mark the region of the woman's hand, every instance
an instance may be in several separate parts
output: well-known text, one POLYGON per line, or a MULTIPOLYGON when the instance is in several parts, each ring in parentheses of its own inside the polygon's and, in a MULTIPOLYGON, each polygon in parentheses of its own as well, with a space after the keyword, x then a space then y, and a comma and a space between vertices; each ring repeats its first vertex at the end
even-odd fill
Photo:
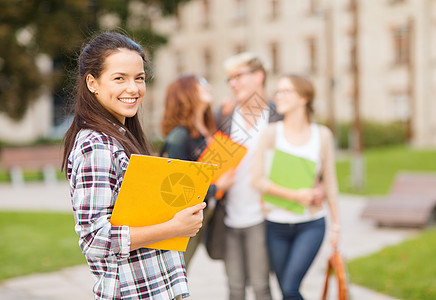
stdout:
POLYGON ((215 183, 217 190, 219 190, 223 192, 225 192, 234 184, 235 168, 231 168, 230 170, 222 174, 219 178, 215 183))
POLYGON ((300 189, 296 191, 297 201, 304 206, 308 206, 312 204, 313 200, 314 200, 315 194, 313 189, 300 189))
POLYGON ((324 185, 320 184, 311 189, 298 189, 296 193, 297 201, 304 206, 322 206, 323 201, 325 197, 325 192, 324 185))
POLYGON ((236 100, 230 97, 225 97, 221 102, 221 114, 225 116, 231 114, 234 109, 236 105, 236 100))
POLYGON ((320 182, 316 184, 313 189, 314 193, 314 198, 312 203, 311 204, 311 205, 316 206, 322 206, 322 204, 326 196, 324 184, 321 182, 320 182))
POLYGON ((202 202, 202 203, 196 205, 185 209, 175 214, 172 220, 174 227, 177 231, 177 236, 182 237, 192 237, 196 235, 202 226, 203 218, 203 210, 206 206, 206 203, 202 202))

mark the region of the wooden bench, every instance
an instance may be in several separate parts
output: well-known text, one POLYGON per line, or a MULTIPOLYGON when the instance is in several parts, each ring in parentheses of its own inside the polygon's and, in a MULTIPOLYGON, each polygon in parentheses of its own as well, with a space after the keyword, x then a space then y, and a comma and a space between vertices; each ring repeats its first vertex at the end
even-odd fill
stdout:
POLYGON ((388 196, 382 199, 372 199, 368 202, 361 215, 362 218, 370 219, 376 221, 378 225, 383 226, 414 227, 423 227, 428 225, 435 220, 436 204, 436 173, 399 173, 396 177, 393 185, 388 196))
POLYGON ((12 184, 16 186, 24 185, 24 180, 23 171, 43 171, 44 183, 49 184, 56 182, 57 178, 57 174, 56 170, 59 170, 62 162, 62 145, 43 145, 41 146, 17 147, 11 147, 3 148, 0 153, 0 162, 1 166, 10 172, 12 184))

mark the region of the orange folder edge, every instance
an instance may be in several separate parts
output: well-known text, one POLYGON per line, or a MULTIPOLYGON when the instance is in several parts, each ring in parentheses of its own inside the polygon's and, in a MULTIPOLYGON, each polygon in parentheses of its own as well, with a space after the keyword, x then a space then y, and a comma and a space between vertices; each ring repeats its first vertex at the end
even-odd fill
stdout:
MULTIPOLYGON (((213 140, 208 144, 199 157, 197 161, 199 162, 212 163, 204 160, 208 155, 208 151, 213 151, 212 148, 215 144, 218 138, 222 137, 226 139, 233 144, 237 145, 242 152, 236 158, 232 159, 230 163, 225 166, 218 166, 218 169, 216 170, 211 182, 212 184, 216 182, 222 174, 228 171, 232 168, 236 168, 245 155, 247 151, 246 147, 236 142, 227 134, 221 131, 216 131, 213 136, 213 140)), ((223 148, 217 148, 224 150, 223 148)))

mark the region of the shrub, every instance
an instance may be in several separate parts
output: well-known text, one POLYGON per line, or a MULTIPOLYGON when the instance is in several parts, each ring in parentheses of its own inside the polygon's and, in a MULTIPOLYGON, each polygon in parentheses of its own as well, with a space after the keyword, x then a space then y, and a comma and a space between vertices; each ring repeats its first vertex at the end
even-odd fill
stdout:
MULTIPOLYGON (((396 122, 384 123, 372 121, 364 121, 362 125, 363 135, 363 143, 365 148, 370 148, 382 146, 394 145, 398 145, 407 143, 407 132, 406 125, 401 122, 396 122)), ((337 138, 338 147, 342 149, 346 149, 351 147, 349 139, 352 127, 352 123, 341 123, 337 125, 336 139, 337 138)))

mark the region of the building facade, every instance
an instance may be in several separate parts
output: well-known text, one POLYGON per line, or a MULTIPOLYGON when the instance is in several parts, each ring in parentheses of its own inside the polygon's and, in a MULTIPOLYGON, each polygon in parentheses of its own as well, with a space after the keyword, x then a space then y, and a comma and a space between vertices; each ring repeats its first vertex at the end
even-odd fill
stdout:
MULTIPOLYGON (((11 119, 6 113, 2 112, 0 114, 0 140, 3 142, 13 144, 27 144, 37 140, 49 137, 51 131, 53 126, 53 114, 54 108, 53 97, 48 87, 43 87, 40 91, 39 96, 31 103, 22 119, 18 121, 11 119)), ((49 75, 52 71, 52 59, 46 55, 39 55, 36 59, 36 63, 43 75, 49 75)))
POLYGON ((144 115, 145 125, 154 136, 160 137, 160 124, 166 87, 181 74, 192 73, 206 78, 212 84, 215 108, 223 99, 231 95, 223 68, 223 63, 227 57, 242 51, 250 51, 260 54, 269 64, 267 87, 268 94, 272 96, 278 77, 284 73, 301 73, 310 76, 315 83, 317 91, 315 103, 316 118, 327 123, 349 122, 353 120, 356 112, 355 105, 359 107, 360 119, 381 122, 403 121, 410 127, 412 145, 419 146, 436 145, 436 101, 432 100, 435 93, 436 57, 436 0, 356 0, 358 6, 353 6, 354 0, 192 0, 180 7, 175 17, 157 18, 152 23, 155 30, 169 37, 169 43, 157 51, 154 61, 155 67, 155 79, 149 87, 144 104, 144 115), (357 58, 353 58, 353 45, 356 49, 357 58))

